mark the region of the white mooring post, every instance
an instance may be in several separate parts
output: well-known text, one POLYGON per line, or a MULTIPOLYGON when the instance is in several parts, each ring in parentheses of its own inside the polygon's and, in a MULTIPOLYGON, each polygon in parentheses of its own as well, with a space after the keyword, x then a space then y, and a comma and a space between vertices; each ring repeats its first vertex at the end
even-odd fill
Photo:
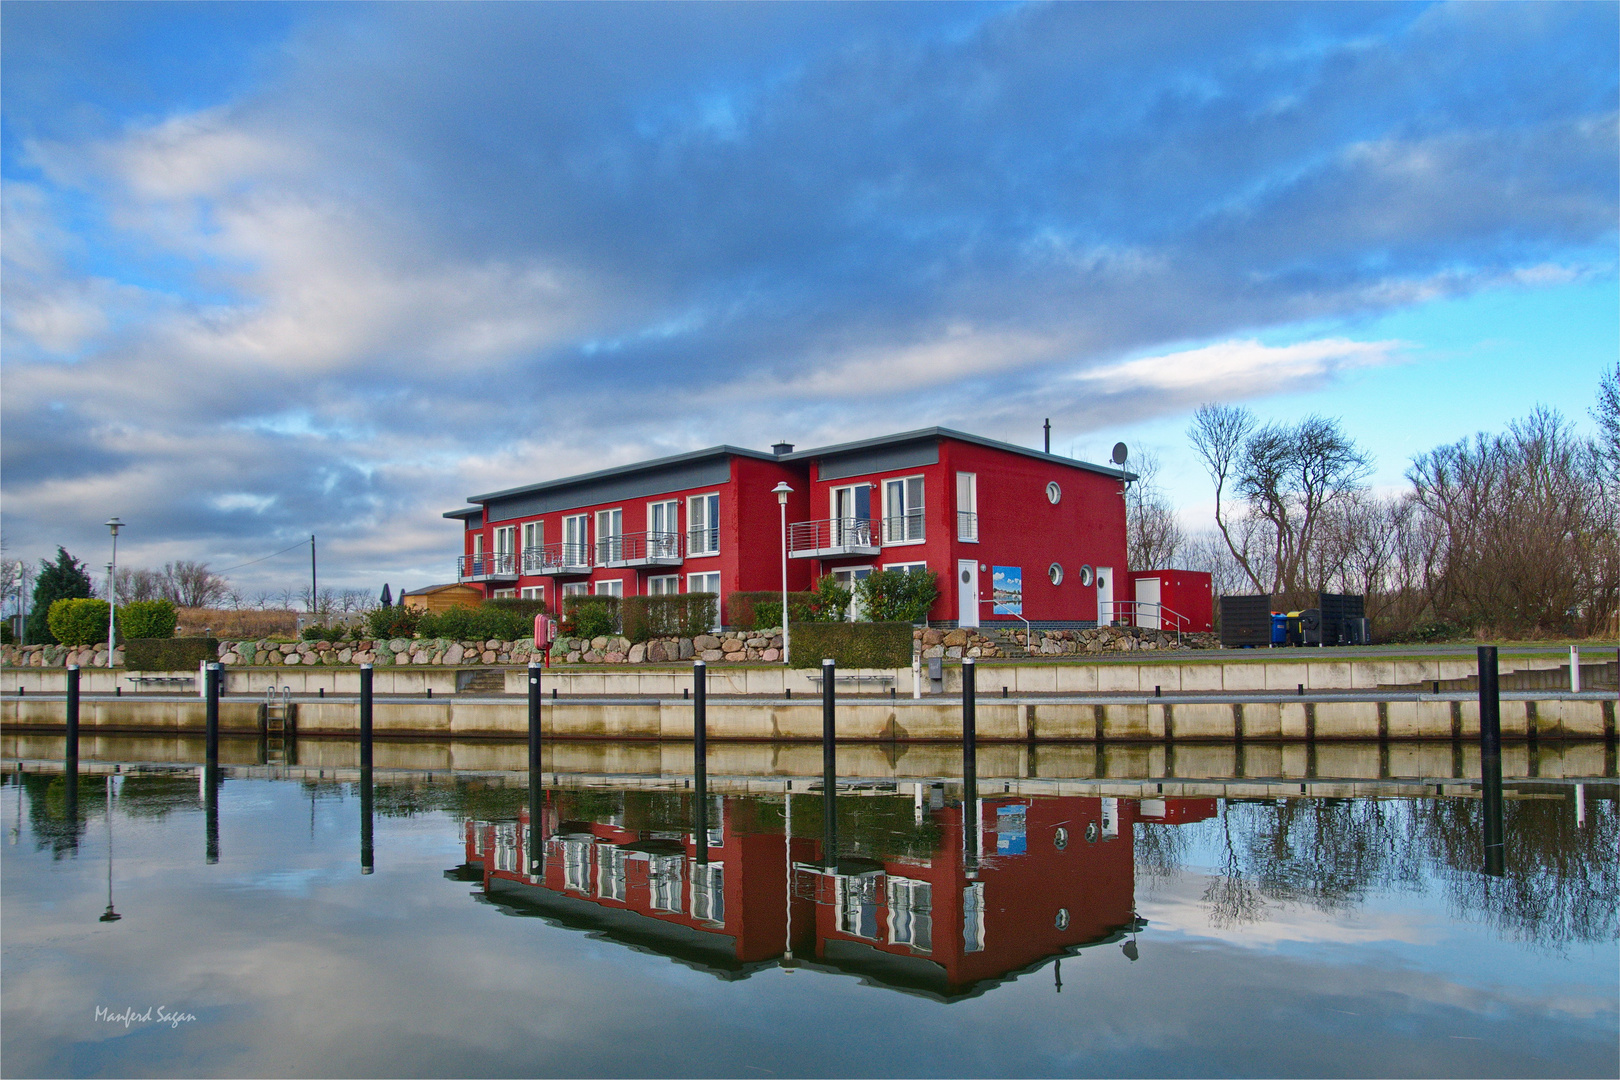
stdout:
POLYGON ((1572 644, 1569 648, 1570 688, 1572 693, 1581 693, 1581 684, 1579 650, 1579 646, 1572 644))

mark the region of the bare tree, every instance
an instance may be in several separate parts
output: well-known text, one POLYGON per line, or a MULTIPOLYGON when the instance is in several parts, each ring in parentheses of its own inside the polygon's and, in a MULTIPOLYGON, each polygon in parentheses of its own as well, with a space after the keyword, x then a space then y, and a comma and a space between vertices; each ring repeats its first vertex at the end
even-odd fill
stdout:
POLYGON ((1225 499, 1228 485, 1234 483, 1240 455, 1257 421, 1247 408, 1207 403, 1195 412, 1188 436, 1210 475, 1215 487, 1215 518, 1217 529, 1234 561, 1258 593, 1265 590, 1250 564, 1247 546, 1235 543, 1226 513, 1225 499))
POLYGON ((1133 570, 1163 569, 1170 568, 1186 538, 1173 507, 1157 481, 1161 466, 1157 455, 1150 451, 1141 451, 1131 468, 1139 478, 1132 483, 1127 503, 1128 563, 1133 570))
POLYGON ((1607 468, 1610 483, 1620 485, 1620 362, 1616 362, 1613 372, 1606 372, 1601 376, 1597 403, 1590 412, 1599 427, 1599 452, 1607 468))
POLYGON ((167 563, 162 571, 163 595, 179 607, 198 608, 209 608, 217 606, 229 592, 229 583, 222 577, 209 570, 206 563, 182 560, 167 563))

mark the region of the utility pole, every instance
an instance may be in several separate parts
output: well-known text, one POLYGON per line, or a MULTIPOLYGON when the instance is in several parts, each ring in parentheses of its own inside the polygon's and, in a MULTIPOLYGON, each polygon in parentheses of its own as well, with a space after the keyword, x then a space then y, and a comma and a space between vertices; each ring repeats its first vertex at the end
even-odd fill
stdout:
POLYGON ((309 610, 311 614, 315 614, 317 607, 317 572, 316 549, 316 538, 313 533, 310 538, 311 558, 311 592, 309 610))

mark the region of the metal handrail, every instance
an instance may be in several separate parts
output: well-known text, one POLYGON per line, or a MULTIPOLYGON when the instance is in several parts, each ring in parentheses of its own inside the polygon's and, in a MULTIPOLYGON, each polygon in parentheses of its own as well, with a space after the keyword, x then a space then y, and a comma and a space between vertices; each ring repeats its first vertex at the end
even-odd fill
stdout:
POLYGON ((687 532, 687 555, 701 555, 705 556, 719 554, 719 529, 716 525, 712 526, 690 528, 687 532))
POLYGON ((825 550, 830 548, 858 546, 873 546, 873 521, 868 518, 850 518, 825 519, 793 523, 788 526, 788 547, 790 552, 825 550))
POLYGON ((957 525, 957 540, 962 541, 978 541, 978 513, 970 511, 956 511, 957 525))
POLYGON ((1159 629, 1168 629, 1165 625, 1165 616, 1173 616, 1175 620, 1174 628, 1177 635, 1177 643, 1181 644, 1181 635, 1184 627, 1191 622, 1190 618, 1158 602, 1120 601, 1111 601, 1114 619, 1122 619, 1122 612, 1128 610, 1129 625, 1140 625, 1139 620, 1144 609, 1153 609, 1160 622, 1159 629))
POLYGON ((458 578, 465 579, 498 575, 517 575, 518 558, 514 553, 506 552, 483 553, 458 557, 458 578))
POLYGON ((587 570, 594 565, 592 558, 592 546, 584 543, 561 542, 542 547, 525 549, 524 556, 525 570, 541 574, 555 573, 567 568, 578 570, 587 570))
POLYGON ((646 531, 602 538, 597 541, 596 558, 598 563, 630 561, 652 558, 679 559, 683 557, 684 535, 679 532, 657 531, 646 531))

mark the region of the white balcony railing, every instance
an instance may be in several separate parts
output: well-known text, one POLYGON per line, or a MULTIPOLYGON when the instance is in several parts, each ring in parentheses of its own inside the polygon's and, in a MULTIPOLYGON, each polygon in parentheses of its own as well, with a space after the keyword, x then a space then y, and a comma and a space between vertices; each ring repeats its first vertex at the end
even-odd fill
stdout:
POLYGON ((595 557, 597 565, 607 567, 677 566, 683 561, 683 534, 678 532, 659 532, 649 531, 602 538, 597 541, 595 557))
POLYGON ((979 540, 978 527, 978 516, 976 512, 966 511, 957 511, 956 515, 957 523, 957 537, 958 541, 975 542, 979 540))
POLYGON ((518 575, 518 559, 514 553, 502 552, 498 553, 480 553, 458 558, 458 581, 483 581, 507 579, 515 579, 518 575))
POLYGON ((883 518, 883 543, 890 544, 923 541, 925 537, 923 513, 921 509, 894 516, 883 518))
POLYGON ((719 554, 719 528, 715 527, 698 527, 687 530, 687 556, 707 556, 719 554))
POLYGON ((577 543, 560 543, 538 548, 526 548, 523 553, 523 567, 525 573, 552 576, 588 574, 592 567, 590 545, 577 543))
POLYGON ((792 557, 834 557, 846 555, 876 555, 880 548, 875 541, 873 523, 870 519, 856 518, 831 518, 821 520, 792 523, 788 529, 788 554, 792 557))

